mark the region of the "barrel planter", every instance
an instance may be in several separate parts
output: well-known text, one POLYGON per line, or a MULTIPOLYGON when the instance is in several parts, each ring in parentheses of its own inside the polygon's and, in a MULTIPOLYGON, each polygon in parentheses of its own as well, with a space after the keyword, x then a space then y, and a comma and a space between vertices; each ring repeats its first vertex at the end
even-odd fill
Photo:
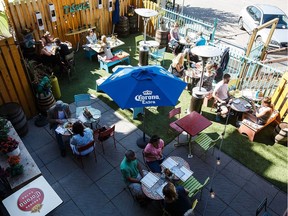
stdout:
POLYGON ((20 137, 22 137, 26 135, 28 131, 28 126, 26 117, 24 112, 22 108, 18 103, 12 102, 11 103, 7 103, 2 105, 0 108, 0 116, 2 116, 11 122, 16 131, 20 137))
POLYGON ((55 99, 52 93, 47 94, 49 95, 45 95, 41 94, 43 95, 38 96, 37 101, 38 108, 40 112, 44 115, 48 115, 47 114, 48 109, 52 107, 55 103, 55 99))
POLYGON ((133 16, 128 16, 129 23, 130 33, 137 33, 138 31, 138 16, 135 12, 133 16))
POLYGON ((121 16, 119 20, 119 22, 116 26, 115 31, 118 35, 120 37, 128 37, 130 33, 129 20, 126 16, 121 16))
POLYGON ((279 123, 281 124, 277 125, 275 129, 273 134, 275 138, 275 143, 284 144, 288 145, 287 144, 288 140, 287 139, 288 127, 288 123, 279 123))
POLYGON ((159 42, 160 45, 159 46, 160 49, 166 47, 167 47, 168 43, 168 37, 169 31, 162 30, 158 29, 156 32, 155 39, 158 43, 159 42))

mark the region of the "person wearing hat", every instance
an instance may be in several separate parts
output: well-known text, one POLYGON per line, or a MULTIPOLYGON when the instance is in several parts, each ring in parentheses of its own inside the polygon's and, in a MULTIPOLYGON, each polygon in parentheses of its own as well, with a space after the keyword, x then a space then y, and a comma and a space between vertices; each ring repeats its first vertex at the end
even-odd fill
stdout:
POLYGON ((59 146, 61 152, 61 156, 65 158, 66 154, 64 143, 62 139, 62 135, 56 132, 55 129, 59 126, 57 125, 62 124, 66 122, 68 118, 72 117, 71 116, 71 112, 68 104, 60 100, 58 100, 55 104, 55 105, 50 108, 47 113, 47 117, 50 125, 50 129, 53 129, 55 132, 56 139, 59 146))
POLYGON ((144 150, 144 157, 147 164, 151 171, 157 173, 161 173, 161 169, 160 165, 163 161, 163 157, 164 141, 157 135, 153 135, 150 140, 148 144, 146 146, 144 150))

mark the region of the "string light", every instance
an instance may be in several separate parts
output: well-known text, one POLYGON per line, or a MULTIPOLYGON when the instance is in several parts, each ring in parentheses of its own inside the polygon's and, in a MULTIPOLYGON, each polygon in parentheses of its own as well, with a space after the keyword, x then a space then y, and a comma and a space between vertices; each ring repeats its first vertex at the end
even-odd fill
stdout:
POLYGON ((217 157, 217 161, 216 164, 218 165, 222 164, 221 163, 220 157, 217 157))
POLYGON ((75 14, 73 12, 72 16, 74 19, 75 14))
POLYGON ((66 18, 65 21, 66 25, 68 22, 66 18))
POLYGON ((55 25, 54 27, 55 31, 57 29, 57 25, 55 25))
POLYGON ((133 51, 132 50, 130 45, 129 48, 129 52, 133 51))
POLYGON ((216 195, 212 188, 210 190, 210 196, 212 199, 215 198, 215 194, 216 195))

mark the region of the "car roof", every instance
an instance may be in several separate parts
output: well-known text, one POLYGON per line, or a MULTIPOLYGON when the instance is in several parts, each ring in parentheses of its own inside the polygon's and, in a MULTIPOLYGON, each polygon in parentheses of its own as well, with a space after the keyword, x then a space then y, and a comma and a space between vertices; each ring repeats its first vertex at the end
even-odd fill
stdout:
POLYGON ((255 4, 254 6, 258 7, 264 14, 285 14, 282 10, 277 7, 273 5, 263 4, 255 4))

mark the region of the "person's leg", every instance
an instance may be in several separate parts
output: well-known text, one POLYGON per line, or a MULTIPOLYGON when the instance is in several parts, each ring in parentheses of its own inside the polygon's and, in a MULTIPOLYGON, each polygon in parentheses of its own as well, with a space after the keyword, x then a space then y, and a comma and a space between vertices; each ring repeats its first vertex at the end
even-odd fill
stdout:
POLYGON ((256 123, 257 123, 257 117, 252 114, 248 113, 243 113, 242 118, 242 120, 247 119, 248 119, 253 122, 256 123))
POLYGON ((153 161, 151 162, 147 162, 147 164, 152 172, 157 173, 161 173, 161 168, 159 162, 160 161, 153 161))
POLYGON ((57 125, 56 125, 51 129, 54 130, 57 143, 61 152, 61 154, 64 158, 66 155, 65 147, 62 137, 63 136, 55 131, 55 130, 57 127, 57 125))

